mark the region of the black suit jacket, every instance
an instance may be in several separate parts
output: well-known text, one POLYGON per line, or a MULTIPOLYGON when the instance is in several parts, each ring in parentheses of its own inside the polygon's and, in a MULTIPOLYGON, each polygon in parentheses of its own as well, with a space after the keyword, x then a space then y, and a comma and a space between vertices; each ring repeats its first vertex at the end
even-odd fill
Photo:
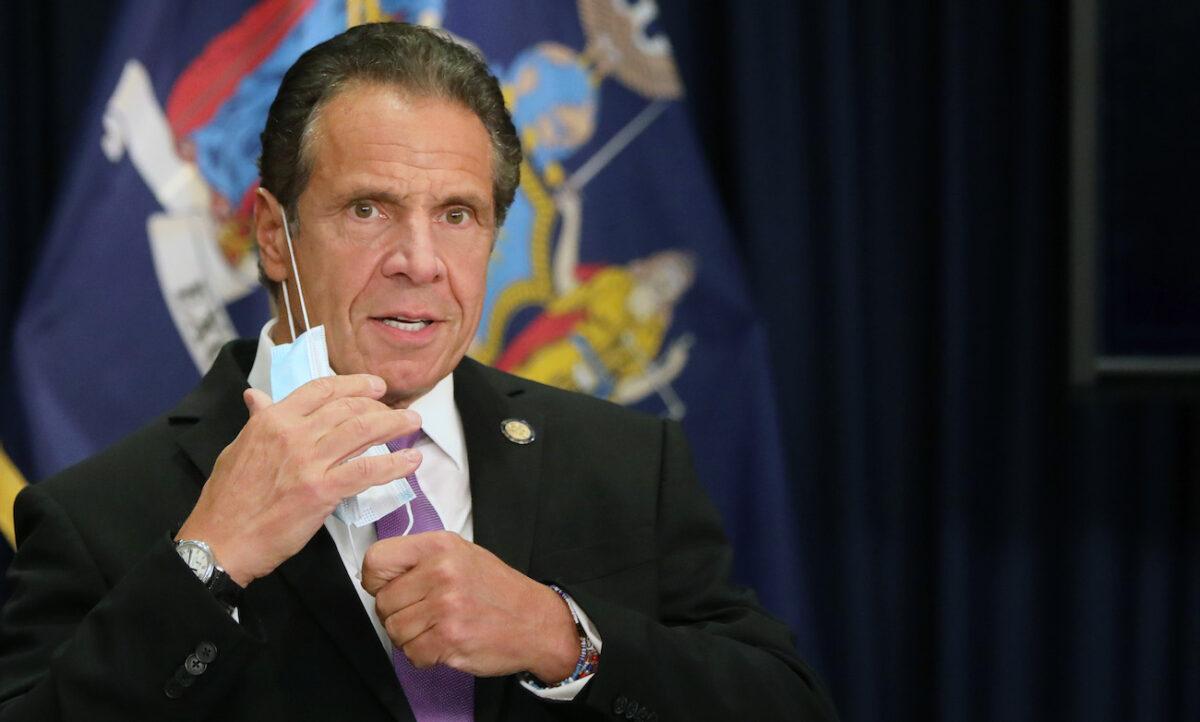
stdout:
MULTIPOLYGON (((411 720, 413 715, 329 536, 322 528, 300 553, 248 588, 235 623, 179 560, 169 539, 191 511, 220 451, 234 439, 248 418, 241 397, 256 345, 243 341, 227 345, 197 389, 166 415, 105 452, 20 494, 16 504, 18 550, 10 571, 11 596, 0 619, 0 720, 411 720), (216 655, 197 676, 180 668, 199 649, 216 655)), ((477 720, 599 719, 829 719, 834 713, 815 679, 794 653, 788 629, 762 612, 749 593, 727 584, 730 553, 714 510, 696 484, 679 425, 522 380, 464 359, 454 374, 470 464, 475 541, 533 579, 561 584, 589 614, 604 641, 599 671, 573 703, 547 702, 520 688, 513 677, 476 680, 477 720), (525 418, 538 433, 533 444, 514 445, 500 433, 502 419, 525 418)))

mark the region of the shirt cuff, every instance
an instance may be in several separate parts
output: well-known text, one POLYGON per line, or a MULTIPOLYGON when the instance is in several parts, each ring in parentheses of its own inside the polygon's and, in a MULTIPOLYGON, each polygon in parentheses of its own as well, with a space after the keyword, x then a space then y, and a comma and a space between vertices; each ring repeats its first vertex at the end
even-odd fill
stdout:
MULTIPOLYGON (((566 702, 573 700, 586 685, 590 682, 594 675, 589 675, 582 678, 563 685, 551 687, 542 687, 536 686, 524 677, 520 677, 520 685, 533 694, 544 699, 566 702)), ((593 623, 586 614, 569 595, 563 594, 563 598, 577 619, 585 634, 598 653, 602 651, 602 641, 593 623)))

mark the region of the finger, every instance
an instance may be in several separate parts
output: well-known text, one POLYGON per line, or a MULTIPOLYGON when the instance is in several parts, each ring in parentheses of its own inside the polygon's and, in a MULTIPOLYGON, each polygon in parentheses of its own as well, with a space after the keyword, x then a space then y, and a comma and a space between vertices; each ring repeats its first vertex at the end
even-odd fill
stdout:
POLYGON ((414 411, 386 409, 349 417, 323 435, 316 443, 315 448, 318 458, 327 459, 330 467, 334 466, 365 451, 372 446, 385 443, 398 437, 412 432, 420 428, 420 418, 414 411))
POLYGON ((471 653, 470 635, 448 631, 452 629, 462 630, 463 624, 439 618, 432 610, 426 611, 423 606, 432 606, 429 601, 424 601, 405 610, 401 615, 411 615, 411 620, 402 616, 404 625, 396 624, 398 635, 411 636, 405 643, 397 645, 415 667, 421 669, 441 664, 469 672, 468 664, 471 653))
POLYGON ((378 593, 383 586, 397 577, 414 569, 421 560, 431 560, 435 556, 447 551, 451 542, 449 533, 423 533, 410 536, 397 536, 378 541, 369 547, 364 556, 362 579, 362 585, 367 592, 373 595, 378 593))
POLYGON ((261 391, 251 388, 247 388, 243 393, 243 400, 251 417, 260 411, 272 405, 271 397, 261 391))
POLYGON ((389 407, 376 399, 358 396, 351 396, 338 398, 323 405, 306 417, 307 422, 315 429, 326 430, 331 429, 351 417, 389 409, 389 407))
POLYGON ((380 398, 386 391, 386 384, 381 377, 369 374, 348 374, 314 379, 302 385, 277 404, 288 413, 307 416, 330 402, 343 397, 355 397, 380 398))
POLYGON ((395 647, 403 649, 415 666, 429 666, 436 663, 439 650, 432 649, 437 645, 430 643, 436 641, 432 636, 415 647, 411 647, 416 640, 429 634, 436 624, 431 607, 427 602, 422 601, 394 613, 381 620, 388 635, 395 647))
POLYGON ((414 568, 396 576, 386 583, 374 593, 376 610, 379 618, 383 619, 397 612, 424 600, 428 595, 432 587, 429 576, 421 574, 419 569, 414 568))
POLYGON ((395 479, 403 478, 414 472, 420 464, 421 458, 420 452, 413 449, 404 449, 400 451, 354 458, 328 470, 324 478, 332 490, 342 498, 355 495, 371 487, 387 483, 395 479))
POLYGON ((378 541, 370 546, 364 556, 361 581, 363 587, 370 595, 377 595, 385 585, 412 569, 419 560, 416 551, 414 537, 398 536, 378 541))

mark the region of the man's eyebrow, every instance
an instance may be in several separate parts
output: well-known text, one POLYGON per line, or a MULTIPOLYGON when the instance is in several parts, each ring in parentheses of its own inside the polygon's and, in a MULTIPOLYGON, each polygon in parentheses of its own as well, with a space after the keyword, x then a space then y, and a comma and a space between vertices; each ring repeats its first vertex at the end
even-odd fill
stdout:
POLYGON ((360 187, 340 195, 342 204, 360 200, 377 200, 389 205, 400 205, 404 202, 402 198, 388 191, 376 188, 360 187))
MULTIPOLYGON (((359 187, 341 195, 342 203, 348 203, 358 200, 375 200, 390 205, 401 206, 405 204, 405 199, 391 192, 377 188, 359 187)), ((437 204, 442 207, 459 205, 464 206, 477 210, 491 210, 491 199, 474 193, 460 193, 456 192, 439 199, 437 204)))
POLYGON ((440 201, 439 205, 444 206, 463 205, 478 210, 491 210, 491 204, 490 199, 471 193, 459 194, 461 193, 455 193, 449 195, 440 201))

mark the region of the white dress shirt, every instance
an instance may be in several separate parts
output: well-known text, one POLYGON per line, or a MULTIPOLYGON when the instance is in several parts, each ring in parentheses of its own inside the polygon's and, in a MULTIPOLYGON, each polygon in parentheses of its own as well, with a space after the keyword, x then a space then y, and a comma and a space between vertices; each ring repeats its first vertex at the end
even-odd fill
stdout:
MULTIPOLYGON (((447 375, 428 392, 407 407, 420 415, 424 434, 413 447, 422 453, 422 461, 417 473, 421 490, 436 511, 446 530, 456 533, 468 541, 473 541, 472 504, 469 481, 469 468, 461 419, 454 398, 454 375, 447 375)), ((358 527, 345 523, 331 514, 323 524, 334 541, 344 566, 382 645, 390 656, 393 646, 375 610, 375 600, 361 585, 361 571, 366 549, 377 541, 374 524, 358 527)), ((269 334, 275 323, 273 318, 261 330, 255 360, 248 377, 248 384, 253 388, 271 395, 271 350, 275 346, 269 334)), ((557 687, 538 689, 522 681, 528 691, 544 698, 566 701, 574 698, 590 680, 591 676, 557 687)), ((567 600, 593 644, 600 652, 601 641, 592 623, 573 600, 567 600)))

